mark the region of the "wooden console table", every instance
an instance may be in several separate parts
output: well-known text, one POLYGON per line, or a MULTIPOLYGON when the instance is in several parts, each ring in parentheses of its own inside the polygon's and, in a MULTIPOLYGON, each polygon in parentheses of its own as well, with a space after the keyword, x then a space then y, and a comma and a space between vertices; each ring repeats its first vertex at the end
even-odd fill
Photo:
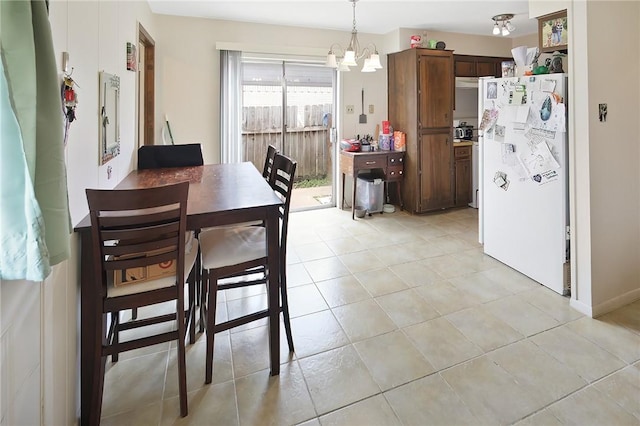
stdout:
POLYGON ((354 152, 349 152, 341 150, 340 153, 340 169, 342 177, 341 197, 342 201, 341 206, 344 210, 345 176, 350 175, 353 179, 353 191, 351 208, 352 210, 352 219, 354 219, 356 194, 356 181, 359 171, 364 170, 381 169, 384 175, 385 183, 391 182, 395 182, 399 201, 402 210, 403 205, 400 186, 404 176, 404 152, 396 151, 354 152))

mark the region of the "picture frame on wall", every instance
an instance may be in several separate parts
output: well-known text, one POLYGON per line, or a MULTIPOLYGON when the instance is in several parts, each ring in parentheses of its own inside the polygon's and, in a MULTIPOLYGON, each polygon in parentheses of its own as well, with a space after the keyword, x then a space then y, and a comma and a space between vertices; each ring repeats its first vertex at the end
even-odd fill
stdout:
POLYGON ((126 66, 128 71, 137 71, 137 53, 135 44, 131 43, 132 42, 127 42, 126 44, 127 60, 126 66))
POLYGON ((538 18, 538 26, 539 44, 540 52, 549 53, 556 51, 565 51, 568 47, 567 14, 566 10, 543 16, 538 18))

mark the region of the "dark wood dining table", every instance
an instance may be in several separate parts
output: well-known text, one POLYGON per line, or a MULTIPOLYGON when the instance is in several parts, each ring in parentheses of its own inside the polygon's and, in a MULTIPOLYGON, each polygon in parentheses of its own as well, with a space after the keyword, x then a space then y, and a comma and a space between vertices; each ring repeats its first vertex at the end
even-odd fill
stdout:
MULTIPOLYGON (((196 230, 207 227, 260 220, 265 222, 267 231, 268 269, 268 292, 270 363, 271 375, 279 375, 279 279, 279 222, 278 209, 283 203, 251 162, 230 164, 218 164, 190 167, 138 170, 133 171, 114 189, 132 189, 166 185, 186 180, 190 181, 187 211, 187 230, 196 230)), ((95 389, 103 370, 100 365, 94 365, 94 353, 101 350, 103 329, 101 321, 96 321, 95 311, 101 311, 101 287, 95 283, 91 259, 92 255, 92 246, 89 217, 87 216, 75 227, 75 231, 80 233, 81 239, 80 325, 81 329, 81 425, 100 424, 100 414, 90 412, 91 401, 99 398, 97 407, 101 405, 102 391, 95 389)))

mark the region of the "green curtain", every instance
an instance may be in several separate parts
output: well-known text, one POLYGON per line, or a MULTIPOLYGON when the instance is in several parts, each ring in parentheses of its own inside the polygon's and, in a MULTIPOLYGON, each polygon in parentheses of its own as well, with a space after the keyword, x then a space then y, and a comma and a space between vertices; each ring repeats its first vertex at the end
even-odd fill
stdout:
POLYGON ((0 52, 2 63, 0 82, 0 197, 0 279, 24 279, 36 281, 44 280, 50 272, 51 266, 68 258, 70 226, 64 156, 62 110, 60 94, 60 82, 57 72, 47 6, 45 0, 19 1, 4 1, 0 1, 0 52))

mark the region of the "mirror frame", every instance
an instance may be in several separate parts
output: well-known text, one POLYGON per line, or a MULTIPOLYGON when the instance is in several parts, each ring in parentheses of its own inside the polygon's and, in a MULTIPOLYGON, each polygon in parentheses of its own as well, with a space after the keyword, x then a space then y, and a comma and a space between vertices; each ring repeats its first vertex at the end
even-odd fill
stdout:
POLYGON ((99 160, 101 166, 120 154, 120 150, 119 116, 120 84, 120 77, 101 71, 99 77, 100 86, 99 105, 99 160))

